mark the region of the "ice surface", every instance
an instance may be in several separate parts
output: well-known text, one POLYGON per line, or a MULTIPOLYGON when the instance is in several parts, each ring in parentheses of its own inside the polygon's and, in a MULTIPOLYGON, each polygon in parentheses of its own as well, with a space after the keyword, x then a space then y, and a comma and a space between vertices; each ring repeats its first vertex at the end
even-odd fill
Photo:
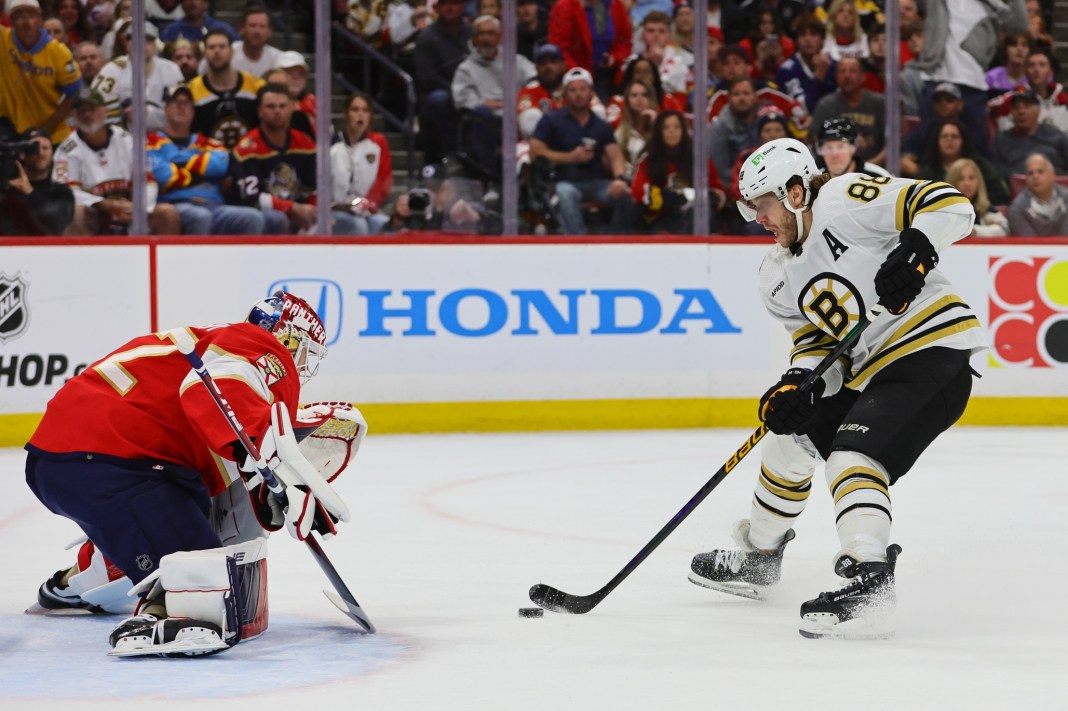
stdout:
POLYGON ((193 660, 109 659, 106 637, 117 618, 45 618, 23 615, 41 581, 73 558, 63 547, 80 534, 75 525, 46 511, 23 484, 21 450, 0 450, 0 471, 6 483, 0 509, 0 708, 112 709, 135 700, 157 709, 611 709, 1063 709, 1068 661, 1065 542, 1068 531, 1068 429, 958 428, 936 442, 913 471, 893 488, 895 541, 904 547, 897 569, 899 608, 896 640, 863 642, 805 640, 797 632, 799 603, 838 583, 830 564, 837 547, 830 496, 818 485, 786 556, 782 582, 762 604, 699 588, 685 580, 692 553, 728 543, 730 522, 748 513, 758 457, 749 456, 635 573, 588 615, 519 619, 529 586, 542 581, 574 594, 589 594, 603 585, 656 533, 750 433, 740 430, 375 437, 373 427, 355 466, 338 484, 355 517, 324 548, 381 633, 363 637, 319 592, 328 585, 305 548, 282 533, 272 538, 270 560, 271 628, 264 636, 216 657, 193 660))

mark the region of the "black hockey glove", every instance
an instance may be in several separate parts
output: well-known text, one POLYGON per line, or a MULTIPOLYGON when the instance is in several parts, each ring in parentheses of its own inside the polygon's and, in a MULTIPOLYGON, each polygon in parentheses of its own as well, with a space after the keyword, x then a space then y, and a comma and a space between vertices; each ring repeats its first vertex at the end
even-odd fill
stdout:
POLYGON ((926 276, 938 264, 938 255, 925 234, 918 229, 909 228, 901 232, 899 243, 889 254, 875 275, 874 284, 881 304, 894 315, 900 315, 919 294, 924 285, 926 276))
POLYGON ((785 372, 780 380, 760 398, 759 417, 773 433, 784 435, 789 435, 800 431, 805 427, 815 414, 826 385, 822 378, 817 378, 808 391, 803 392, 798 388, 811 371, 803 368, 792 368, 785 372))

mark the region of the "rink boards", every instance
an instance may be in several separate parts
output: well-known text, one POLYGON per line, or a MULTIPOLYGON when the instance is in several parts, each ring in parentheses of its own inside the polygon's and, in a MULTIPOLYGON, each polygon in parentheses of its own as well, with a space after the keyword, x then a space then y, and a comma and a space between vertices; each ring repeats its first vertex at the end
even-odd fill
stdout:
MULTIPOLYGON (((271 241, 163 239, 50 242, 0 239, 0 444, 22 444, 54 392, 68 378, 135 335, 180 325, 240 320, 253 302, 280 287, 299 293, 320 310, 328 332, 329 356, 303 399, 358 402, 377 432, 747 426, 753 423, 753 400, 785 368, 788 340, 765 314, 756 290, 756 271, 768 245, 759 240, 555 242, 493 239, 458 242, 381 240, 360 242, 317 239, 271 241)), ((952 248, 939 265, 982 319, 993 350, 972 360, 982 374, 965 421, 972 424, 1063 424, 1068 418, 1068 239, 1040 241, 972 240, 952 248)))

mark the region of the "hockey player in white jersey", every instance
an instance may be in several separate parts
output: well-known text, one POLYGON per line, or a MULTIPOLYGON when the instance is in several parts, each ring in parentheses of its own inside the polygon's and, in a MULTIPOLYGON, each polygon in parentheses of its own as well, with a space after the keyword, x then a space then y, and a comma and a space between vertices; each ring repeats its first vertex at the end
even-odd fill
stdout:
POLYGON ((940 251, 971 233, 974 213, 966 198, 948 184, 851 173, 835 177, 820 172, 808 148, 794 139, 779 139, 763 145, 744 162, 739 178, 741 213, 773 234, 776 243, 759 268, 759 288, 768 313, 791 334, 790 369, 760 398, 759 415, 771 433, 763 440, 760 471, 749 518, 735 523, 733 535, 740 548, 698 554, 692 562, 692 583, 755 599, 779 580, 784 546, 794 538, 793 524, 805 507, 817 462, 822 458, 834 505, 840 549, 834 556, 834 571, 848 581, 841 589, 823 593, 801 605, 801 634, 807 637, 880 638, 893 634, 889 614, 895 601, 894 576, 899 546, 890 544, 891 509, 890 486, 910 470, 925 448, 962 415, 971 392, 970 356, 987 346, 977 317, 937 267, 940 251), (878 302, 885 310, 807 393, 799 392, 799 383, 878 302))

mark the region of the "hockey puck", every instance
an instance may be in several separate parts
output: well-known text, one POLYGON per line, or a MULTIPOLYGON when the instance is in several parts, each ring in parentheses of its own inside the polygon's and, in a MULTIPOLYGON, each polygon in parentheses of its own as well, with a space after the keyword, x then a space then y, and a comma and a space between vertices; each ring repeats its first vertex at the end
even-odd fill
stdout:
POLYGON ((518 613, 519 617, 530 618, 539 618, 544 615, 544 611, 542 608, 534 607, 532 608, 519 608, 518 613))

